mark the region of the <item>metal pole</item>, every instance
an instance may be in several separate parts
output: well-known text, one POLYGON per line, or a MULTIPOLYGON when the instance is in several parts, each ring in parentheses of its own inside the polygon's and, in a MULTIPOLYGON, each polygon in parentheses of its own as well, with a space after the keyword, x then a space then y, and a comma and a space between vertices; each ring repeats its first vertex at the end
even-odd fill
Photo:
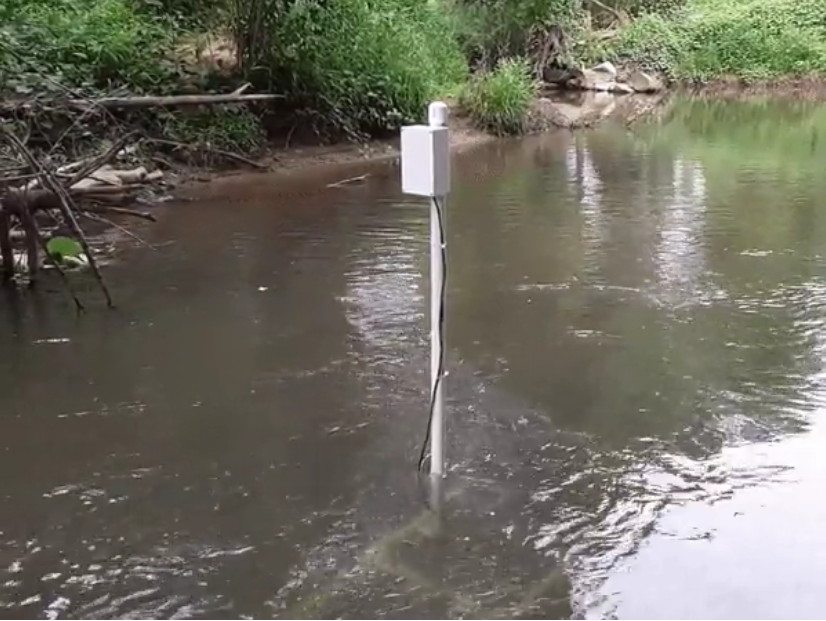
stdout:
MULTIPOLYGON (((445 475, 445 441, 444 398, 443 384, 445 372, 443 356, 444 326, 445 258, 446 254, 445 223, 446 192, 443 194, 435 193, 431 199, 430 218, 431 244, 430 252, 431 302, 431 396, 433 400, 433 411, 431 449, 431 477, 434 488, 440 487, 439 480, 445 475)), ((446 128, 448 119, 448 106, 441 102, 432 102, 428 109, 428 120, 431 128, 446 128)))
POLYGON ((446 375, 444 356, 444 307, 446 270, 445 227, 445 212, 446 198, 450 191, 450 152, 447 105, 442 102, 432 102, 428 108, 428 125, 415 125, 403 127, 401 133, 401 166, 402 188, 405 194, 430 197, 430 276, 431 346, 431 408, 428 419, 427 434, 423 444, 418 466, 422 469, 429 440, 430 450, 430 472, 433 491, 441 490, 441 480, 445 474, 445 431, 443 382, 446 375))
POLYGON ((444 474, 445 449, 444 442, 445 430, 443 381, 439 376, 444 374, 442 359, 443 353, 442 348, 444 335, 442 322, 443 306, 444 302, 442 294, 445 277, 443 259, 445 243, 443 235, 446 196, 431 198, 430 215, 430 242, 431 348, 431 396, 433 403, 431 439, 431 464, 430 473, 432 478, 441 478, 444 474))

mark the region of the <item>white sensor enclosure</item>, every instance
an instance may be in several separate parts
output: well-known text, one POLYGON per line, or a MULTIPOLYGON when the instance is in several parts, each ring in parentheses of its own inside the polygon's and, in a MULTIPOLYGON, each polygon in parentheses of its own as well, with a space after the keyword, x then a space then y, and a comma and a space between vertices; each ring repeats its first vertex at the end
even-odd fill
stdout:
POLYGON ((447 106, 440 102, 433 102, 429 108, 429 125, 406 126, 401 129, 401 164, 402 190, 404 194, 429 197, 444 197, 450 192, 450 156, 449 133, 447 126, 447 106))

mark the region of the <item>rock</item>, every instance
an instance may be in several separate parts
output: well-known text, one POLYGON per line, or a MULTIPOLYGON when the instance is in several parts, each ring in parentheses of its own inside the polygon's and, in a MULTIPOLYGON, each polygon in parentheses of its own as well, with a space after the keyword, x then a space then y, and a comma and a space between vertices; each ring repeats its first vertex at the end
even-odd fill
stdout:
POLYGON ((663 90, 663 82, 656 77, 641 71, 634 71, 628 78, 628 82, 635 92, 646 93, 657 92, 663 90))
POLYGON ((610 61, 606 61, 601 63, 594 67, 591 71, 609 75, 614 82, 617 77, 618 73, 616 67, 610 61))
POLYGON ((618 94, 630 94, 634 92, 634 89, 630 86, 626 84, 614 82, 598 82, 593 85, 593 90, 601 92, 606 92, 618 94))
POLYGON ((569 69, 546 67, 543 71, 543 81, 547 84, 562 84, 577 76, 569 69))
POLYGON ((548 98, 542 97, 534 102, 531 113, 531 125, 533 130, 538 131, 543 131, 552 127, 561 128, 567 128, 571 126, 571 119, 559 109, 561 107, 548 98))
POLYGON ((605 79, 608 77, 606 73, 593 70, 584 70, 581 77, 568 83, 569 87, 585 90, 608 92, 619 94, 629 94, 634 92, 633 88, 626 84, 617 82, 610 79, 605 79))

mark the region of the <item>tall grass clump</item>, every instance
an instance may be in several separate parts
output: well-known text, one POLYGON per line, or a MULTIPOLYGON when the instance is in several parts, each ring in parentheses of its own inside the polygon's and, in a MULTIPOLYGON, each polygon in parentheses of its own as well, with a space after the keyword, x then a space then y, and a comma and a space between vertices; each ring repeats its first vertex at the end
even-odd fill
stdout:
POLYGON ((429 99, 454 89, 467 78, 467 65, 445 12, 423 0, 233 0, 233 27, 241 62, 251 81, 261 88, 285 94, 293 107, 311 114, 322 128, 351 135, 379 135, 410 121, 421 120, 429 99))
POLYGON ((752 79, 826 72, 826 0, 694 0, 674 15, 647 14, 638 19, 622 33, 613 50, 617 57, 637 61, 677 79, 706 80, 727 76, 752 79))
POLYGON ((529 128, 532 105, 539 92, 539 83, 534 79, 530 63, 523 58, 504 59, 491 71, 482 73, 474 77, 466 86, 460 99, 460 104, 478 127, 495 134, 501 135, 525 133, 529 128))

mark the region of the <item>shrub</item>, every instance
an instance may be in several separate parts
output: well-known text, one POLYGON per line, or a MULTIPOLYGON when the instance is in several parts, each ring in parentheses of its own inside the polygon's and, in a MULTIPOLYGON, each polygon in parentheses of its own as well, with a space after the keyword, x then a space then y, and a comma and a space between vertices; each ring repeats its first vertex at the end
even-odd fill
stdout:
POLYGON ((311 110, 333 128, 355 135, 376 134, 395 129, 401 124, 421 119, 429 99, 466 80, 467 66, 445 13, 423 0, 307 0, 300 2, 288 0, 235 0, 233 21, 240 59, 251 81, 265 89, 284 93, 295 106, 311 110))
POLYGON ((727 75, 745 78, 765 78, 782 75, 798 75, 826 70, 826 0, 804 0, 800 3, 789 0, 696 0, 672 17, 649 14, 634 22, 621 36, 614 49, 617 56, 639 61, 672 77, 705 80, 727 75))
POLYGON ((161 129, 161 134, 164 138, 190 145, 200 146, 238 153, 254 152, 263 146, 265 134, 260 118, 244 106, 217 106, 217 107, 201 109, 185 115, 178 113, 160 113, 156 123, 161 129))
POLYGON ((530 65, 524 58, 502 60, 493 71, 481 74, 473 78, 466 87, 461 97, 460 105, 466 110, 475 124, 481 128, 499 135, 525 133, 528 129, 531 108, 539 90, 539 84, 534 80, 530 65))
POLYGON ((541 62, 547 62, 566 55, 566 36, 580 27, 584 13, 581 0, 451 0, 448 5, 460 41, 467 57, 473 62, 485 68, 492 68, 503 58, 521 56, 541 62))
POLYGON ((161 63, 160 58, 171 43, 171 35, 161 22, 139 14, 124 0, 53 0, 45 2, 20 2, 4 5, 0 30, 0 80, 5 90, 11 89, 22 92, 43 87, 45 81, 60 82, 68 86, 94 86, 107 87, 123 85, 151 87, 166 80, 172 70, 161 63))
POLYGON ((226 11, 229 3, 225 0, 130 0, 137 11, 167 20, 172 20, 182 26, 199 30, 215 26, 220 26, 226 18, 226 11))

